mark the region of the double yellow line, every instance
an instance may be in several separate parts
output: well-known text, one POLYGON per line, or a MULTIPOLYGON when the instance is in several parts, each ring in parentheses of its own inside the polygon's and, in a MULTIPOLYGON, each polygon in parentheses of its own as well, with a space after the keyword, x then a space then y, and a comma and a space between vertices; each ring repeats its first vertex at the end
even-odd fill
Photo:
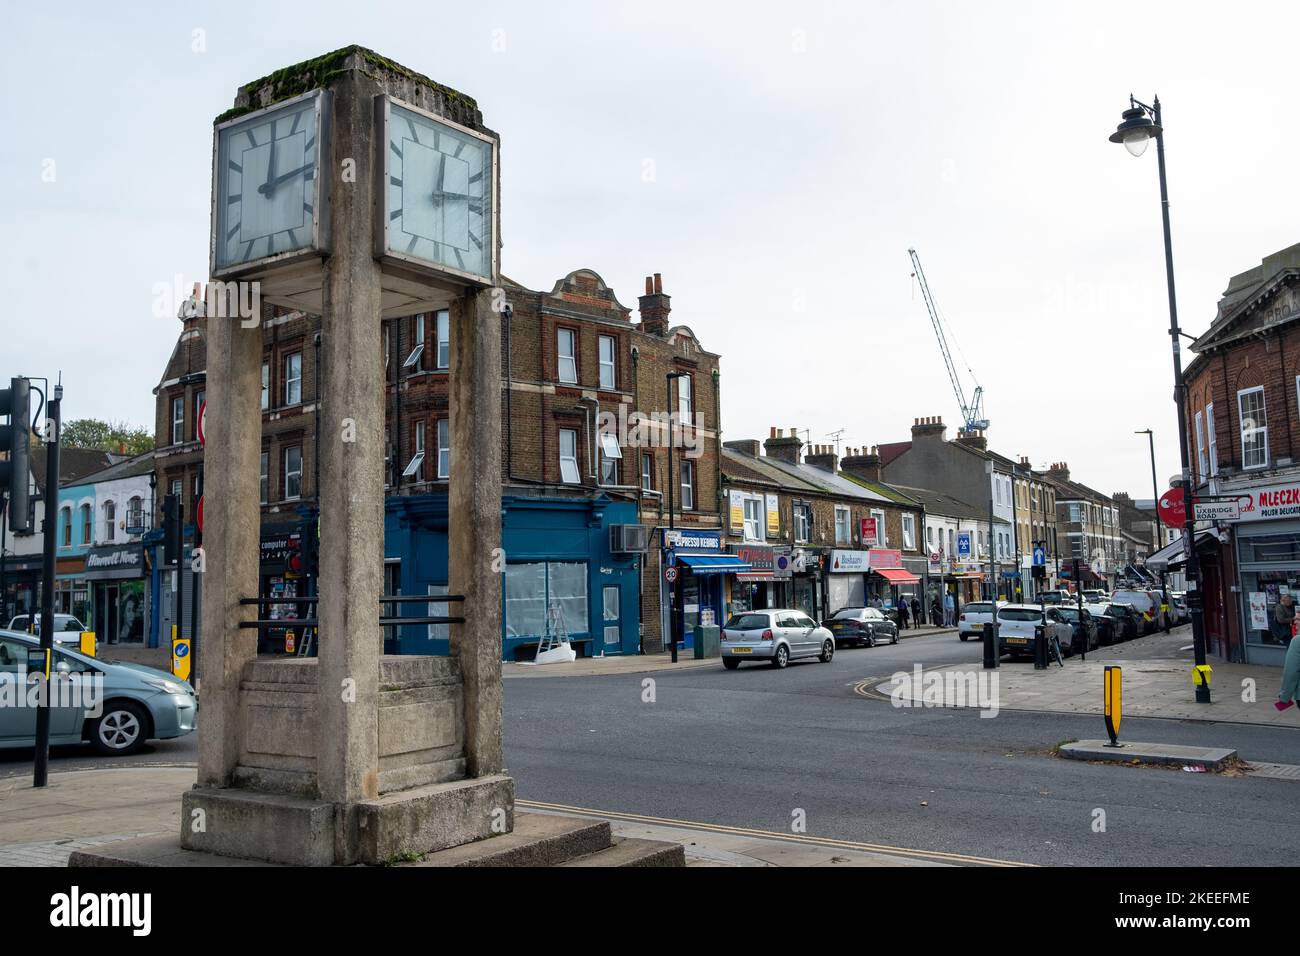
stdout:
POLYGON ((1002 867, 1025 867, 1034 865, 1019 862, 937 851, 898 847, 742 827, 738 827, 620 812, 525 800, 516 800, 515 805, 521 808, 651 825, 681 828, 728 835, 776 840, 797 844, 865 852, 881 853, 912 859, 928 860, 956 865, 972 865, 1002 867))

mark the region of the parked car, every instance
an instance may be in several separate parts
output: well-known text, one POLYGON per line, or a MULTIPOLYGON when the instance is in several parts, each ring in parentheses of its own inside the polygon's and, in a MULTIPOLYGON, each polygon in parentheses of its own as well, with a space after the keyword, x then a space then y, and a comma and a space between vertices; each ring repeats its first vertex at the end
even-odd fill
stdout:
POLYGON ((1164 616, 1161 610, 1161 596, 1156 592, 1140 589, 1119 589, 1112 593, 1111 602, 1131 605, 1138 614, 1142 633, 1149 634, 1163 628, 1164 616))
MULTIPOLYGON (((55 644, 79 646, 80 641, 80 633, 89 629, 79 619, 69 614, 55 613, 54 618, 54 640, 55 644)), ((38 612, 33 625, 32 615, 22 614, 12 617, 9 622, 8 630, 39 633, 41 616, 38 612)))
POLYGON ((814 656, 828 664, 834 656, 835 639, 828 629, 819 625, 801 611, 790 609, 765 609, 734 614, 725 624, 720 635, 722 660, 726 669, 736 669, 743 660, 765 660, 777 668, 784 668, 791 660, 814 656))
MULTIPOLYGON (((102 678, 97 707, 90 706, 95 702, 65 693, 66 703, 51 694, 51 745, 89 743, 102 755, 127 755, 141 748, 147 740, 176 738, 190 733, 196 728, 196 696, 189 684, 163 671, 132 664, 110 662, 91 658, 61 645, 53 651, 52 680, 72 682, 97 677, 102 678)), ((31 654, 39 650, 39 640, 28 633, 0 630, 0 676, 0 680, 22 680, 31 654)), ((32 747, 35 743, 36 707, 0 707, 0 748, 32 747)))
MULTIPOLYGON (((993 603, 988 601, 969 602, 961 606, 957 622, 960 640, 965 641, 972 637, 982 638, 984 624, 993 622, 993 603)), ((998 601, 998 607, 1005 605, 1006 601, 998 601)))
POLYGON ((1143 636, 1143 623, 1141 618, 1131 605, 1118 602, 1103 602, 1088 607, 1090 611, 1094 607, 1098 609, 1097 614, 1112 621, 1109 643, 1113 644, 1143 636))
POLYGON ((871 607, 846 607, 836 611, 832 617, 822 622, 822 627, 830 631, 838 648, 845 643, 871 647, 880 642, 895 644, 899 641, 899 631, 897 623, 886 616, 881 610, 871 607))
POLYGON ((1170 602, 1175 624, 1183 624, 1190 621, 1190 611, 1184 592, 1170 592, 1170 602))
POLYGON ((1107 600, 1110 598, 1104 590, 1096 589, 1084 589, 1082 592, 1085 604, 1090 603, 1094 603, 1107 600))
POLYGON ((1064 605, 1059 608, 1048 610, 1049 617, 1054 614, 1071 626, 1071 638, 1068 645, 1063 644, 1063 649, 1068 653, 1078 653, 1082 651, 1091 651, 1099 647, 1100 639, 1098 625, 1091 612, 1086 606, 1081 610, 1075 605, 1064 605))
POLYGON ((1039 628, 1043 628, 1043 632, 1049 639, 1054 636, 1059 641, 1063 651, 1069 646, 1072 634, 1072 627, 1062 619, 1057 608, 1045 609, 1040 605, 1018 604, 1000 604, 997 612, 1001 651, 1013 657, 1033 657, 1035 636, 1039 628))
POLYGON ((1069 602, 1073 597, 1067 590, 1062 589, 1058 590, 1046 590, 1039 593, 1039 600, 1044 604, 1053 606, 1063 604, 1069 602))

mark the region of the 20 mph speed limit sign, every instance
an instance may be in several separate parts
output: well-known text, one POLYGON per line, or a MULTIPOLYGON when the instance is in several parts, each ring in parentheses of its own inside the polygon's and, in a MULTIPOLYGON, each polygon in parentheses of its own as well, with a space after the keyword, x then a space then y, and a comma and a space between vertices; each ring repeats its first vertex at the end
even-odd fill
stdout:
POLYGON ((663 573, 666 583, 673 584, 676 582, 678 575, 678 569, 674 566, 666 566, 663 573))

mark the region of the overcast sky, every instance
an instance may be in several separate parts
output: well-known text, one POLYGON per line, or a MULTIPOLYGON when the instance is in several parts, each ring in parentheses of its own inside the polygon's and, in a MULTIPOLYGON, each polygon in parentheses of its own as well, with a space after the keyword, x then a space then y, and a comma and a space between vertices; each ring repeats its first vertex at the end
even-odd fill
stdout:
POLYGON ((0 257, 6 299, 2 374, 64 375, 66 416, 124 419, 153 428, 155 386, 179 331, 177 319, 152 316, 155 285, 206 278, 212 123, 244 81, 350 43, 361 43, 478 99, 486 124, 502 134, 504 273, 538 290, 580 266, 595 269, 633 309, 647 273, 662 272, 674 315, 722 358, 725 438, 766 437, 770 426, 806 428, 813 443, 842 428, 846 446, 906 439, 913 417, 942 414, 953 438, 960 415, 906 253, 917 247, 969 391, 967 364, 985 390, 992 448, 1039 463, 1067 460, 1075 478, 1104 491, 1151 495, 1146 441, 1134 429, 1155 428, 1161 486, 1178 468, 1155 149, 1138 160, 1106 141, 1129 97, 1163 96, 1180 316, 1191 333, 1206 328, 1229 277, 1300 239, 1300 123, 1294 122, 1296 7, 1293 3, 717 2, 280 3, 30 3, 6 10, 0 148, 0 257))

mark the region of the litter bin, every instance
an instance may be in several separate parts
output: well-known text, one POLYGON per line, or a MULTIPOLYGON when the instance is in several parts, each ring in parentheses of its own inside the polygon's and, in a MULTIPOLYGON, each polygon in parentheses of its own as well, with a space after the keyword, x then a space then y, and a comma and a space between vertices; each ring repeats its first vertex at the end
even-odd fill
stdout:
POLYGON ((696 625, 693 630, 694 659, 702 659, 720 657, 720 627, 716 625, 696 625))

